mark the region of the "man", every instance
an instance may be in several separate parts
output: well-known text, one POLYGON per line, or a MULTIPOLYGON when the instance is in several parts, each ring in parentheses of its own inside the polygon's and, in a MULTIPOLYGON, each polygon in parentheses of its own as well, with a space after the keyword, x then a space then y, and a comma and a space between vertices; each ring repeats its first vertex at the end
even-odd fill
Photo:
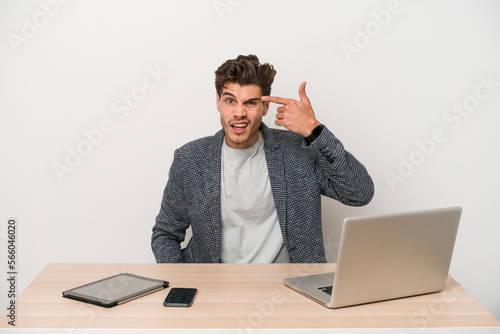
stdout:
POLYGON ((317 120, 305 91, 305 81, 299 88, 300 101, 269 96, 276 71, 271 64, 260 64, 255 54, 226 61, 216 71, 217 108, 220 114, 222 129, 213 136, 199 139, 189 143, 176 150, 152 236, 152 249, 157 262, 203 262, 207 263, 230 262, 260 262, 326 262, 323 239, 321 215, 321 194, 325 195, 348 205, 359 206, 367 204, 373 196, 374 189, 372 181, 363 165, 344 149, 342 144, 328 129, 317 120), (262 123, 262 117, 267 114, 270 102, 278 104, 275 123, 289 130, 271 129, 262 123), (192 226, 192 236, 186 248, 180 249, 188 226, 192 226))

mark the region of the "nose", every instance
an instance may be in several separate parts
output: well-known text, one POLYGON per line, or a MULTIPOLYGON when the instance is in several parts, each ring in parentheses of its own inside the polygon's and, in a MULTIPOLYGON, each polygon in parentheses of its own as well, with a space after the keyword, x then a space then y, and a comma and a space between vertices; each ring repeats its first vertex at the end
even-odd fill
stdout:
POLYGON ((246 106, 242 104, 243 105, 236 106, 233 113, 234 117, 238 119, 241 118, 246 117, 247 113, 246 108, 246 106))

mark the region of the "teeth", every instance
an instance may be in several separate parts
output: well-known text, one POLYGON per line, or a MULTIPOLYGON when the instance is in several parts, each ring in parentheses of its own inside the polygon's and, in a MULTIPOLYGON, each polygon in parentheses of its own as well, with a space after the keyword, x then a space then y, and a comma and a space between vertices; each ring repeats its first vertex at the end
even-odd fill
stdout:
POLYGON ((246 124, 233 124, 233 127, 237 127, 241 128, 246 127, 246 124))

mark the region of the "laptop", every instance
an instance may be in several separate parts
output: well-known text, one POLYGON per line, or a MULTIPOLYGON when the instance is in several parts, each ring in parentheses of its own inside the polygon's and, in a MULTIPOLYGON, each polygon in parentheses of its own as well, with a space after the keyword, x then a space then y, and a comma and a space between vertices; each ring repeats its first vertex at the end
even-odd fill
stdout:
POLYGON ((462 207, 453 207, 395 213, 375 216, 346 218, 344 221, 335 273, 329 273, 287 278, 283 280, 285 285, 329 308, 337 308, 442 291, 445 288, 460 219, 462 207))

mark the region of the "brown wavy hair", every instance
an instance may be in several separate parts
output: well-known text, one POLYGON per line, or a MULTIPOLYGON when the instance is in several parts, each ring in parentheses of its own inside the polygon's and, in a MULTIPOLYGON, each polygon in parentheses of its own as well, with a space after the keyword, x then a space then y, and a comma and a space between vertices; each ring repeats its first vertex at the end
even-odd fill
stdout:
POLYGON ((226 82, 236 83, 242 86, 251 84, 258 85, 261 89, 263 96, 267 96, 271 94, 271 88, 274 78, 277 73, 273 66, 267 63, 260 64, 257 55, 251 55, 245 56, 240 54, 236 59, 229 59, 218 68, 215 72, 215 84, 217 93, 220 98, 223 89, 226 82))

